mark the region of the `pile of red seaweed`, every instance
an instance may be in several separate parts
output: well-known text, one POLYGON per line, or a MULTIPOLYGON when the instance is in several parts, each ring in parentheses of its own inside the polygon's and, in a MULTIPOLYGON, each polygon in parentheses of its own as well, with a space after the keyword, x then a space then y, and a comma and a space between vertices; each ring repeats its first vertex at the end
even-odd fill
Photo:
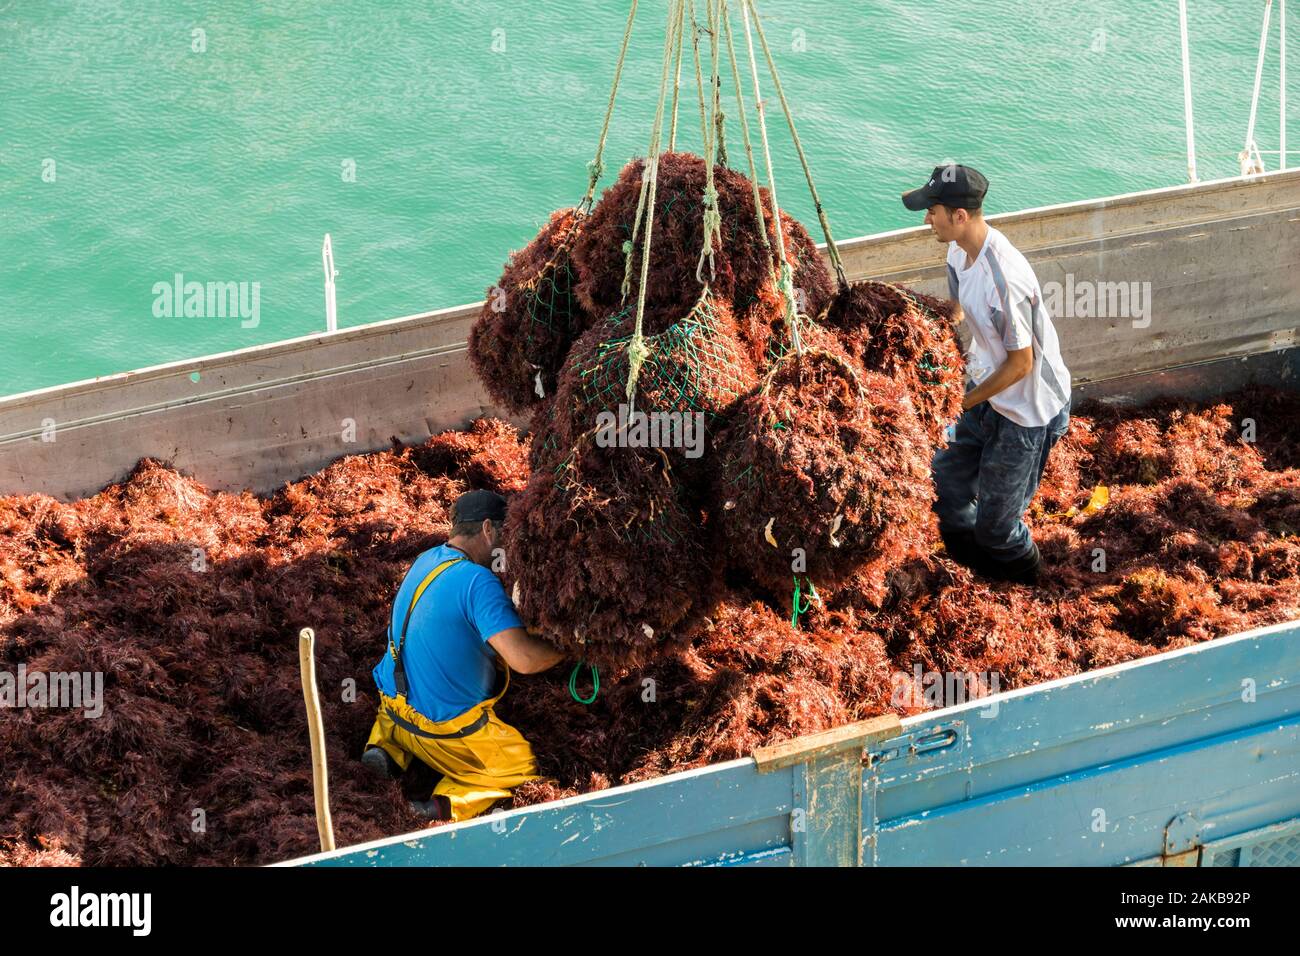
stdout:
MULTIPOLYGON (((706 185, 706 163, 700 156, 671 152, 660 155, 652 241, 651 270, 646 288, 646 333, 660 331, 690 311, 698 295, 697 267, 704 236, 702 202, 706 185)), ((645 160, 630 162, 592 210, 572 250, 579 280, 574 291, 583 308, 597 317, 614 314, 628 302, 635 302, 639 289, 641 244, 638 238, 626 301, 621 291, 625 273, 624 243, 632 241, 645 160)), ((767 230, 766 243, 758 228, 751 180, 720 164, 714 168, 714 182, 721 221, 721 245, 716 251, 709 285, 715 296, 731 303, 738 318, 760 302, 764 290, 770 288, 775 231, 770 194, 764 187, 759 190, 767 230)), ((801 224, 783 212, 781 219, 784 242, 795 288, 802 291, 806 312, 815 317, 829 304, 834 288, 811 238, 801 224)))
POLYGON ((508 576, 518 602, 548 642, 612 667, 647 660, 702 621, 714 606, 716 572, 741 573, 800 607, 799 587, 814 599, 850 579, 869 579, 877 598, 883 578, 922 550, 922 529, 932 496, 927 464, 961 405, 961 361, 947 305, 890 284, 862 283, 837 289, 805 228, 786 213, 775 214, 770 194, 725 165, 713 167, 720 240, 710 259, 704 259, 706 160, 671 151, 660 156, 647 276, 639 268, 651 220, 638 220, 647 199, 645 160, 632 161, 586 216, 562 209, 507 269, 500 285, 518 290, 553 270, 560 231, 573 236, 567 258, 576 310, 592 318, 564 353, 558 346, 546 362, 521 351, 527 329, 517 309, 498 312, 486 306, 470 340, 478 371, 492 396, 517 395, 533 379, 534 474, 506 529, 505 550, 516 557, 508 576), (698 440, 648 438, 631 419, 633 414, 695 426, 698 440), (634 335, 643 298, 643 339, 634 335))
MULTIPOLYGON (((82 502, 62 503, 38 494, 0 499, 0 671, 98 671, 104 675, 104 712, 97 720, 61 709, 1 709, 0 864, 253 864, 309 853, 317 847, 308 750, 296 655, 297 629, 316 628, 335 827, 341 845, 417 828, 397 787, 368 778, 357 762, 377 704, 369 672, 383 651, 390 603, 408 563, 447 534, 448 503, 471 485, 518 494, 526 479, 528 445, 506 424, 486 420, 418 446, 348 457, 267 497, 214 493, 155 461, 144 460, 127 479, 82 502)), ((1056 450, 1030 518, 1048 564, 1040 588, 986 583, 944 557, 931 520, 920 526, 925 546, 875 589, 841 587, 795 626, 765 591, 733 575, 719 581, 712 610, 662 653, 641 664, 603 671, 600 697, 589 708, 570 699, 566 666, 515 681, 500 710, 530 738, 547 779, 520 787, 514 800, 523 805, 746 755, 757 746, 891 711, 907 714, 934 704, 916 692, 914 670, 997 674, 1000 689, 1020 687, 1300 616, 1300 394, 1254 389, 1207 406, 1168 400, 1143 410, 1083 409, 1056 450), (1110 503, 1095 513, 1084 508, 1098 484, 1110 486, 1110 503), (1254 442, 1241 441, 1245 419, 1254 419, 1254 442)))
POLYGON ((723 502, 714 515, 730 567, 742 569, 776 594, 790 590, 795 578, 792 556, 798 548, 800 572, 823 589, 840 584, 875 558, 884 558, 892 568, 918 553, 924 542, 924 529, 934 492, 929 477, 930 445, 908 393, 896 380, 876 372, 863 371, 830 335, 811 329, 803 356, 791 351, 775 362, 763 386, 743 401, 719 444, 721 449, 715 500, 723 502))

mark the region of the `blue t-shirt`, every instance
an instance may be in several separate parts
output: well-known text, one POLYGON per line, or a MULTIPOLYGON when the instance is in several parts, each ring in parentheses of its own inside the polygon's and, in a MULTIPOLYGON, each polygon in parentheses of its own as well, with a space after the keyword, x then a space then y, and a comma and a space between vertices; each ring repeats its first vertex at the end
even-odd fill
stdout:
MULTIPOLYGON (((420 555, 407 573, 393 604, 389 635, 395 645, 417 586, 439 563, 458 556, 464 559, 444 570, 423 593, 411 617, 402 653, 408 686, 408 702, 418 712, 435 723, 453 718, 493 696, 497 677, 496 652, 486 641, 504 630, 523 626, 501 583, 492 571, 469 560, 455 549, 443 544, 420 555)), ((388 648, 372 673, 377 686, 387 696, 396 697, 392 651, 388 648)))

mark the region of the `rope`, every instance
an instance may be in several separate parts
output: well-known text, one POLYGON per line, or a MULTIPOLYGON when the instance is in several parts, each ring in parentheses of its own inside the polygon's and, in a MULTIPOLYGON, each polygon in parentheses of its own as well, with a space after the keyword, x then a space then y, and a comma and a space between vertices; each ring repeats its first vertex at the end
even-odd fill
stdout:
POLYGON ((650 162, 648 157, 643 167, 637 207, 634 217, 634 224, 631 239, 625 241, 622 248, 625 258, 625 269, 620 291, 621 295, 620 306, 625 305, 631 286, 634 247, 638 237, 645 206, 648 179, 650 172, 650 162))
POLYGON ((702 138, 702 149, 707 147, 709 136, 704 95, 704 84, 699 49, 699 25, 695 15, 695 0, 689 0, 692 25, 692 35, 693 55, 696 72, 698 103, 700 115, 702 138))
POLYGON ((632 0, 618 59, 606 112, 594 158, 588 163, 589 183, 586 193, 578 208, 580 215, 590 210, 595 188, 604 170, 602 158, 614 107, 622 70, 631 35, 638 0, 632 0))
POLYGON ((772 202, 777 256, 780 266, 777 284, 785 303, 785 322, 795 353, 802 355, 803 347, 798 326, 798 317, 794 296, 791 270, 786 255, 778 200, 765 123, 765 110, 760 91, 757 66, 750 29, 751 0, 741 0, 743 17, 760 133, 772 202))
POLYGON ((575 666, 570 676, 569 683, 569 691, 573 699, 577 702, 585 705, 589 705, 594 702, 598 694, 600 686, 598 669, 594 663, 588 663, 582 658, 575 666), (593 685, 590 697, 584 698, 577 693, 577 684, 580 671, 585 662, 588 666, 593 685))
POLYGON ((713 122, 704 124, 705 145, 706 183, 703 196, 703 240, 696 273, 697 281, 705 285, 715 277, 715 236, 719 248, 722 242, 721 229, 721 216, 718 206, 718 196, 715 185, 714 171, 717 141, 713 132, 715 128, 718 108, 718 58, 716 24, 716 0, 707 0, 711 43, 711 78, 713 122), (709 280, 705 280, 703 273, 706 260, 709 268, 709 280))
MULTIPOLYGON (((669 152, 675 151, 680 85, 682 54, 682 44, 681 39, 684 34, 679 15, 679 21, 677 26, 678 34, 678 42, 676 52, 675 81, 672 103, 670 136, 669 143, 669 152)), ((684 13, 684 6, 679 9, 684 13)))
POLYGON ((815 208, 827 245, 827 249, 841 289, 847 288, 848 284, 840 256, 832 235, 828 220, 818 194, 795 124, 792 113, 782 87, 777 69, 766 40, 758 15, 754 0, 744 0, 752 12, 757 33, 792 136, 793 142, 804 172, 815 208))
MULTIPOLYGON (((730 13, 726 0, 720 0, 722 24, 725 32, 737 101, 739 123, 741 128, 753 193, 754 208, 759 233, 765 250, 770 250, 767 232, 767 225, 763 215, 761 199, 755 160, 749 133, 748 122, 743 99, 743 87, 739 71, 730 24, 730 13)), ((772 261, 769 255, 769 269, 772 261)))
POLYGON ((793 577, 794 583, 792 599, 792 617, 791 622, 792 626, 797 628, 799 617, 809 611, 814 603, 820 604, 821 601, 810 578, 806 578, 809 596, 807 602, 801 605, 801 587, 797 575, 793 577))
POLYGON ((643 323, 654 217, 654 207, 657 188, 657 178, 668 77, 672 54, 676 21, 680 20, 680 9, 684 0, 670 0, 667 35, 664 50, 660 91, 647 162, 648 176, 648 188, 643 188, 643 196, 647 204, 640 279, 634 333, 628 347, 629 373, 626 390, 629 401, 634 400, 637 377, 648 352, 644 342, 643 323))
POLYGON ((725 139, 725 117, 721 104, 721 81, 718 68, 719 54, 719 35, 722 0, 709 0, 709 20, 710 48, 713 88, 712 107, 714 120, 713 127, 717 163, 725 167, 728 163, 725 139))

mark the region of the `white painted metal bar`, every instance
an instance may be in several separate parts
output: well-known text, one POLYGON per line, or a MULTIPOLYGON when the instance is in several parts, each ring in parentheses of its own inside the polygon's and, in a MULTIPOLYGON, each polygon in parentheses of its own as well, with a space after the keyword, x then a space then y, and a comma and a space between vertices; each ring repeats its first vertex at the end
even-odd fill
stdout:
POLYGON ((338 274, 334 264, 330 234, 326 233, 324 239, 322 253, 325 283, 326 331, 331 332, 337 331, 337 314, 335 280, 338 274))
POLYGON ((1259 98, 1262 80, 1263 67, 1266 54, 1267 38, 1271 16, 1272 0, 1266 0, 1250 113, 1245 143, 1240 159, 1242 175, 1264 172, 1263 164, 1254 136, 1259 98))
POLYGON ((1189 49, 1186 0, 1179 0, 1181 51, 1183 77, 1187 157, 1188 183, 1197 183, 1198 179, 1196 162, 1189 49))

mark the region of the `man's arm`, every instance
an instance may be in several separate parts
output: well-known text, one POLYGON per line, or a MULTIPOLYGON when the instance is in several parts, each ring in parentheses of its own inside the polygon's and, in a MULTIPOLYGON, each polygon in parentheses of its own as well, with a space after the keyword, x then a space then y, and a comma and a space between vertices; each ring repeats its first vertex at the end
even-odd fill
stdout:
POLYGON ((530 635, 499 580, 490 571, 475 569, 476 573, 469 595, 469 614, 476 629, 502 658, 512 670, 525 674, 536 673, 547 669, 562 659, 562 655, 548 644, 530 635))
POLYGON ((1008 351, 1006 360, 989 378, 966 394, 963 403, 963 411, 968 410, 1018 382, 1031 372, 1033 367, 1033 349, 1031 345, 1019 349, 1008 351))
POLYGON ((947 263, 947 273, 949 298, 955 309, 951 321, 954 329, 965 319, 959 296, 959 280, 956 272, 952 265, 947 263))
POLYGON ((563 659, 563 655, 549 644, 532 636, 523 627, 513 627, 493 635, 487 641, 505 661, 513 671, 524 674, 534 674, 548 669, 563 659))
POLYGON ((1000 330, 1002 343, 1007 353, 1007 359, 994 373, 967 394, 963 402, 963 411, 968 410, 1020 381, 1032 372, 1034 359, 1033 348, 1033 319, 1038 299, 1000 285, 998 291, 1000 300, 993 308, 993 325, 1000 330))

